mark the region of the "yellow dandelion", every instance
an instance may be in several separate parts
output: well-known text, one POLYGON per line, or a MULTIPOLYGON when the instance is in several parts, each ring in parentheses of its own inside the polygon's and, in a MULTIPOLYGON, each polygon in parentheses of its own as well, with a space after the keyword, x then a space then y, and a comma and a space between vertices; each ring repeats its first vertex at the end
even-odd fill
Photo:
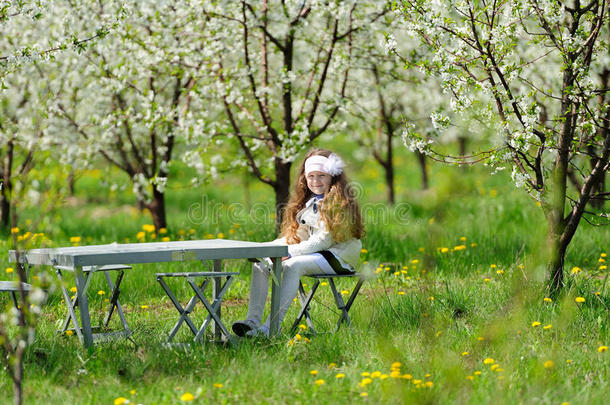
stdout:
POLYGON ((583 271, 582 270, 582 269, 578 267, 574 267, 571 269, 571 273, 573 274, 577 274, 583 271))
POLYGON ((465 378, 469 380, 474 380, 474 376, 470 375, 469 375, 465 378))
POLYGON ((597 262, 601 263, 605 263, 605 259, 603 258, 601 258, 597 260, 599 261, 597 262))
POLYGON ((479 341, 483 341, 486 339, 483 337, 478 337, 477 340, 479 341))
POLYGON ((408 380, 411 380, 413 378, 411 374, 403 374, 401 378, 408 380))
POLYGON ((496 363, 497 364, 493 364, 490 368, 491 371, 496 371, 500 366, 500 365, 496 363))
POLYGON ((429 381, 425 382, 424 386, 428 388, 432 388, 433 387, 433 383, 432 381, 429 381))
POLYGON ((349 294, 349 291, 347 290, 342 290, 341 293, 341 295, 345 295, 344 296, 349 294))
POLYGON ((338 379, 340 379, 345 378, 345 374, 343 373, 340 373, 336 374, 335 378, 338 379))
POLYGON ((465 241, 468 239, 464 236, 462 236, 461 238, 460 236, 460 241, 464 242, 465 241))
POLYGON ((322 286, 328 286, 328 282, 324 281, 319 284, 322 286))
POLYGON ((473 374, 477 376, 481 375, 482 372, 480 371, 475 371, 473 374))
POLYGON ((485 282, 489 282, 492 280, 489 278, 484 278, 483 281, 485 282))
POLYGON ((396 294, 401 295, 405 295, 405 292, 403 291, 398 291, 398 293, 396 294))
POLYGON ((566 364, 571 364, 572 362, 572 360, 568 359, 566 360, 566 364))
POLYGON ((9 274, 14 272, 14 269, 10 267, 7 267, 5 270, 5 272, 9 274))
POLYGON ((219 383, 214 383, 213 386, 215 388, 222 388, 223 386, 223 384, 219 383))
POLYGON ((307 328, 307 326, 303 324, 299 324, 299 326, 298 326, 300 330, 306 330, 307 328))
POLYGON ((11 230, 11 234, 18 234, 20 230, 18 227, 12 227, 11 230))
POLYGON ((551 360, 548 360, 544 362, 544 368, 549 369, 554 367, 555 363, 551 360))
POLYGON ((471 243, 471 247, 477 247, 478 246, 477 243, 471 243))
POLYGON ((74 237, 70 237, 70 239, 69 239, 71 243, 80 243, 82 239, 80 236, 72 236, 74 237))
POLYGON ((195 229, 191 229, 193 228, 189 229, 189 234, 193 235, 194 233, 195 235, 195 229))
POLYGON ((391 366, 391 368, 400 368, 402 365, 402 363, 400 362, 393 362, 391 366))
POLYGON ((446 247, 441 247, 440 250, 441 253, 446 253, 450 250, 446 247))
POLYGON ((159 229, 159 234, 166 234, 167 232, 167 228, 163 228, 165 227, 159 229))
POLYGON ((147 309, 150 307, 147 305, 141 305, 141 309, 147 309))
POLYGON ((312 376, 316 376, 318 374, 318 370, 312 370, 309 372, 312 376))
POLYGON ((418 385, 422 383, 422 380, 420 379, 416 379, 412 380, 412 382, 414 385, 418 385))
POLYGON ((133 395, 135 395, 136 394, 136 390, 130 390, 130 394, 133 395))
POLYGON ((373 378, 378 378, 380 377, 382 373, 379 371, 375 371, 371 373, 370 377, 373 378))
POLYGON ((217 238, 222 239, 223 239, 225 235, 223 234, 225 233, 218 233, 217 236, 217 238))
POLYGON ((606 253, 602 253, 601 252, 600 257, 605 258, 607 257, 607 254, 606 253))
POLYGON ((433 301, 435 300, 435 297, 434 296, 430 296, 428 299, 428 300, 433 301))
POLYGON ((599 270, 603 270, 601 271, 607 270, 607 266, 605 265, 601 265, 600 267, 599 265, 599 270))
POLYGON ((182 395, 181 395, 180 399, 183 401, 188 402, 192 401, 195 399, 194 395, 188 392, 187 392, 182 395))
POLYGON ((118 405, 129 404, 129 400, 127 398, 123 397, 117 397, 119 398, 115 398, 113 403, 115 404, 113 405, 118 405))
POLYGON ((601 353, 608 351, 608 346, 602 345, 603 346, 599 346, 597 350, 600 354, 601 353))
POLYGON ((96 293, 101 296, 101 295, 105 295, 105 291, 101 290, 100 290, 96 293))
POLYGON ((136 238, 139 239, 144 239, 146 235, 146 233, 141 231, 136 234, 136 238))
POLYGON ((537 321, 533 321, 535 322, 532 322, 531 326, 533 327, 537 327, 541 325, 541 322, 537 321))
POLYGON ((163 242, 169 242, 171 239, 168 237, 162 237, 161 240, 163 242))
POLYGON ((543 302, 547 303, 551 303, 554 301, 551 298, 547 297, 546 296, 543 300, 543 302))
POLYGON ((361 375, 361 376, 366 377, 370 376, 370 373, 365 371, 366 372, 362 372, 361 375))
POLYGON ((71 330, 66 330, 65 334, 68 336, 71 336, 75 333, 71 330))
POLYGON ((504 270, 500 270, 502 269, 498 270, 495 272, 499 275, 500 275, 504 274, 504 270))
POLYGON ((483 363, 487 365, 494 364, 495 362, 496 361, 492 358, 485 358, 483 361, 483 363))
POLYGON ((464 357, 469 355, 469 352, 465 351, 461 353, 462 357, 463 355, 464 357))
POLYGON ((372 379, 370 378, 364 378, 360 383, 361 388, 366 386, 372 382, 372 379))
POLYGON ((363 392, 359 395, 362 397, 367 397, 368 395, 368 393, 367 392, 363 392))
POLYGON ((318 386, 325 384, 325 380, 323 379, 319 379, 315 381, 315 384, 318 386))
POLYGON ((575 300, 576 303, 583 303, 585 302, 585 298, 581 297, 576 297, 575 300))
POLYGON ((419 249, 418 247, 418 252, 423 252, 421 253, 425 252, 425 248, 424 247, 420 247, 419 249))
POLYGON ((490 267, 491 269, 495 269, 497 267, 496 264, 491 264, 490 267))
POLYGON ((394 370, 396 371, 391 371, 390 376, 392 378, 400 378, 401 376, 401 372, 398 370, 394 370))
POLYGON ((362 255, 363 254, 367 254, 368 252, 368 250, 363 248, 361 250, 362 255))
POLYGON ((328 367, 329 369, 333 369, 337 367, 337 364, 333 362, 331 363, 329 363, 328 367))
POLYGON ((544 326, 543 329, 546 330, 550 330, 552 328, 552 324, 548 324, 544 326))

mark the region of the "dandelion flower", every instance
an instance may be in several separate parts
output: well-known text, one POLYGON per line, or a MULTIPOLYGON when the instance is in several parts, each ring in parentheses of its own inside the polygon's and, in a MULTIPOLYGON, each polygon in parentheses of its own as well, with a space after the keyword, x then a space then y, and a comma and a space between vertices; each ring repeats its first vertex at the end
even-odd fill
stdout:
POLYGON ((368 252, 368 250, 363 248, 362 250, 361 248, 361 253, 363 254, 367 254, 368 252))
POLYGON ((379 371, 373 371, 375 372, 371 373, 370 377, 373 378, 379 378, 381 376, 381 372, 379 371))
POLYGON ((18 227, 15 227, 11 228, 11 234, 18 234, 20 230, 18 227))
POLYGON ((101 295, 105 295, 105 291, 101 290, 99 290, 97 294, 101 296, 101 295))
POLYGON ((217 238, 222 239, 223 239, 225 235, 222 233, 218 233, 217 236, 217 238))
POLYGON ((474 380, 474 377, 471 375, 469 375, 465 378, 469 380, 474 380))
POLYGON ((65 334, 68 336, 71 336, 75 333, 71 330, 66 330, 65 334))
POLYGON ((171 239, 168 237, 162 237, 161 240, 163 242, 169 242, 171 239))
POLYGON ((403 291, 398 291, 398 293, 396 294, 401 295, 405 295, 405 292, 403 291))
POLYGON ((537 321, 533 321, 535 322, 532 322, 531 326, 533 327, 537 327, 541 325, 541 322, 537 321))
POLYGON ((319 386, 325 384, 325 380, 321 379, 319 379, 315 381, 315 384, 319 386))
POLYGON ((484 278, 483 281, 485 282, 489 282, 492 280, 489 278, 484 278))
POLYGON ((549 369, 554 367, 555 363, 551 360, 548 360, 544 362, 544 368, 549 369))
POLYGON ((304 330, 308 329, 307 328, 307 326, 303 324, 299 324, 299 329, 304 330))
POLYGON ((337 367, 337 364, 333 362, 331 363, 329 363, 328 367, 329 369, 333 369, 337 367))
POLYGON ((10 267, 7 267, 5 270, 5 272, 9 274, 14 272, 14 269, 10 267))
POLYGON ((441 247, 440 250, 441 253, 446 253, 450 250, 446 247, 441 247))
POLYGON ((336 379, 341 379, 345 377, 345 374, 343 373, 339 373, 335 375, 336 379))
POLYGON ((399 368, 403 365, 399 362, 393 362, 391 366, 391 368, 399 368))
POLYGON ((550 330, 552 328, 552 324, 548 324, 544 326, 543 329, 546 330, 550 330))
POLYGON ((141 305, 141 309, 147 309, 150 307, 147 305, 141 305))
POLYGON ((362 371, 361 376, 366 377, 370 376, 370 373, 368 372, 363 372, 362 371))
POLYGON ((475 371, 474 374, 475 375, 479 376, 479 374, 480 376, 482 372, 480 371, 475 371))
POLYGON ((327 286, 328 284, 328 282, 324 281, 325 282, 321 282, 320 285, 323 286, 327 286))
POLYGON ((486 339, 483 337, 478 337, 477 340, 479 341, 483 341, 486 339))
POLYGON ((359 395, 362 397, 367 397, 368 395, 368 393, 367 392, 363 392, 359 395))
POLYGON ((136 394, 136 390, 130 390, 130 394, 133 395, 135 395, 136 394))
POLYGON ((214 383, 213 386, 215 388, 222 388, 223 386, 223 384, 219 383, 214 383))
POLYGON ((543 300, 543 302, 547 303, 551 303, 554 301, 551 298, 547 297, 546 296, 543 300))
POLYGON ((601 265, 599 268, 599 270, 607 270, 607 266, 605 265, 601 265))
POLYGON ((311 370, 309 373, 313 376, 317 375, 318 374, 318 370, 311 370))
POLYGON ((401 378, 405 379, 410 380, 413 378, 411 374, 403 374, 401 378))
POLYGON ((370 378, 365 378, 360 382, 360 386, 363 387, 364 387, 372 382, 372 379, 370 378))
POLYGON ((576 303, 583 303, 585 302, 585 298, 581 297, 576 297, 575 300, 576 303))
POLYGON ((114 399, 114 405, 118 405, 129 404, 130 402, 127 398, 123 397, 119 397, 114 399))
POLYGON ((485 358, 483 361, 483 363, 487 365, 494 364, 495 362, 496 361, 492 358, 485 358))
POLYGON ((492 264, 491 263, 490 268, 495 269, 497 267, 496 264, 492 264))
POLYGON ((600 353, 608 351, 608 346, 602 345, 603 346, 599 346, 597 350, 600 353))
POLYGON ((500 366, 500 365, 496 363, 497 364, 494 364, 490 367, 491 371, 496 371, 500 366))
POLYGON ((70 242, 71 243, 80 243, 82 239, 80 236, 74 236, 69 238, 70 242))
POLYGON ((390 376, 392 378, 400 378, 401 376, 401 372, 398 370, 393 370, 395 371, 391 371, 390 376))
POLYGON ((434 387, 433 386, 433 382, 432 381, 428 381, 424 383, 425 387, 430 388, 434 387))
POLYGON ((578 267, 574 267, 571 269, 571 273, 573 274, 577 274, 583 271, 582 270, 582 269, 578 267))
POLYGON ((194 395, 188 392, 187 392, 182 395, 181 395, 180 399, 183 401, 188 402, 192 401, 195 399, 194 395))
POLYGON ((464 357, 469 355, 469 352, 465 351, 461 353, 462 357, 463 355, 464 357))

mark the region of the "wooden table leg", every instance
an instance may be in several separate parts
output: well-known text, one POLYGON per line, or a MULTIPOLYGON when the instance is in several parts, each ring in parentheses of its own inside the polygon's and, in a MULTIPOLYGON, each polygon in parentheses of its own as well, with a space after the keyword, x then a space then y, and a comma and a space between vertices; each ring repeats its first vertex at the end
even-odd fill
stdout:
MULTIPOLYGON (((222 279, 218 277, 214 277, 213 284, 213 293, 212 302, 214 302, 221 293, 222 285, 222 279)), ((223 334, 221 329, 218 324, 214 321, 212 325, 214 338, 216 341, 220 341, 224 335, 223 334)), ((216 258, 213 262, 213 272, 221 272, 221 260, 216 258)), ((221 308, 219 305, 216 312, 218 319, 221 319, 221 308)))
POLYGON ((270 318, 270 336, 274 336, 279 334, 280 326, 279 318, 282 272, 281 257, 271 258, 273 264, 272 267, 272 286, 270 318))
POLYGON ((93 340, 88 301, 86 291, 86 281, 84 275, 82 266, 77 266, 75 269, 75 275, 78 299, 80 312, 81 324, 83 335, 83 343, 85 347, 91 347, 93 344, 93 340))

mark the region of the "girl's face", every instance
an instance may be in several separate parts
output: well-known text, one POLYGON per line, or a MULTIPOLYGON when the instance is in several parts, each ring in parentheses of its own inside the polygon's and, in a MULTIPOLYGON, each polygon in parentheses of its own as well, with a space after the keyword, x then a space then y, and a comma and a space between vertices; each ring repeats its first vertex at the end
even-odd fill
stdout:
POLYGON ((330 189, 332 179, 332 175, 319 171, 311 171, 306 177, 307 186, 312 193, 317 194, 326 194, 330 189))

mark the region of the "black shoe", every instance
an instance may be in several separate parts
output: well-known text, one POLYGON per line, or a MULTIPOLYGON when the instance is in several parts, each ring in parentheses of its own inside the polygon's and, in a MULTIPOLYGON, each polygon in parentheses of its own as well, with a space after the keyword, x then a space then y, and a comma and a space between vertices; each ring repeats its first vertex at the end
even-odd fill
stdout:
POLYGON ((242 337, 246 335, 246 333, 250 331, 255 330, 259 327, 258 326, 255 321, 248 319, 234 322, 232 325, 232 329, 234 333, 238 336, 242 337))

